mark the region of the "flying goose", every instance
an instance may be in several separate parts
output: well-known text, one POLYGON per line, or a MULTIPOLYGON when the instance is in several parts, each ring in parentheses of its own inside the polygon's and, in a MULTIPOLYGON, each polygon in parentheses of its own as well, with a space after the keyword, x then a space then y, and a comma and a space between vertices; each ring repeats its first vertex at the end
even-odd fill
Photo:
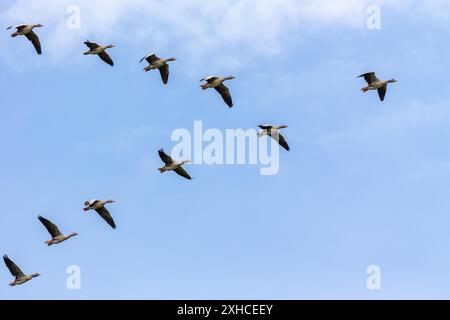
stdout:
POLYGON ((109 55, 107 54, 106 49, 116 47, 113 45, 101 46, 96 43, 91 42, 88 40, 83 43, 90 49, 82 54, 86 55, 90 55, 89 54, 93 55, 97 55, 105 62, 111 66, 115 65, 114 64, 113 61, 109 55))
POLYGON ((34 33, 33 29, 39 27, 43 27, 43 25, 41 24, 35 24, 29 25, 21 24, 23 25, 11 26, 6 29, 8 30, 12 28, 16 28, 15 32, 11 34, 11 37, 15 37, 21 35, 25 36, 29 41, 31 41, 35 49, 40 56, 42 54, 40 41, 38 36, 34 33))
POLYGON ((163 149, 159 149, 158 153, 161 159, 165 164, 165 166, 157 169, 161 172, 159 173, 163 173, 166 171, 173 171, 177 173, 179 175, 185 178, 190 180, 192 179, 191 177, 182 167, 183 164, 191 162, 190 160, 185 160, 178 162, 173 161, 173 160, 170 156, 165 153, 163 149))
POLYGON ((176 58, 172 57, 172 58, 163 59, 158 57, 154 54, 151 54, 147 56, 142 58, 139 62, 141 62, 145 59, 150 64, 142 70, 146 72, 156 69, 159 69, 161 77, 162 80, 164 84, 168 84, 169 72, 169 66, 167 62, 174 61, 176 61, 176 58))
POLYGON ((68 235, 65 235, 60 232, 57 226, 50 221, 41 216, 38 216, 38 218, 45 227, 52 237, 52 239, 45 242, 48 246, 52 246, 51 245, 60 243, 70 238, 78 235, 78 233, 74 232, 68 235))
POLYGON ((387 89, 387 84, 390 83, 394 83, 398 81, 394 79, 388 80, 380 80, 376 77, 375 72, 370 72, 361 75, 357 78, 363 77, 368 84, 368 86, 362 88, 361 91, 366 92, 370 90, 377 90, 378 92, 379 97, 381 101, 384 101, 387 89))
POLYGON ((258 131, 258 137, 263 137, 261 136, 267 135, 269 136, 279 143, 282 147, 288 151, 290 150, 290 148, 285 139, 279 132, 279 129, 287 128, 289 126, 285 125, 274 126, 272 125, 267 124, 263 125, 258 125, 259 128, 262 129, 259 133, 258 131))
POLYGON ((3 258, 5 263, 7 267, 11 273, 15 278, 15 280, 10 283, 9 286, 13 287, 14 286, 23 284, 36 277, 40 276, 40 274, 38 273, 34 273, 30 275, 28 275, 24 274, 21 270, 13 261, 9 259, 7 255, 4 255, 3 258))
POLYGON ((105 207, 104 205, 109 203, 113 203, 116 201, 112 200, 100 200, 95 199, 84 202, 85 206, 83 209, 85 211, 91 210, 95 210, 114 230, 116 227, 116 225, 110 213, 105 207))
POLYGON ((222 77, 213 76, 209 76, 202 79, 199 81, 207 81, 203 84, 199 86, 201 87, 203 91, 209 88, 213 88, 217 90, 229 108, 233 107, 233 104, 231 96, 229 90, 223 83, 224 81, 229 80, 235 79, 235 77, 234 76, 222 77))

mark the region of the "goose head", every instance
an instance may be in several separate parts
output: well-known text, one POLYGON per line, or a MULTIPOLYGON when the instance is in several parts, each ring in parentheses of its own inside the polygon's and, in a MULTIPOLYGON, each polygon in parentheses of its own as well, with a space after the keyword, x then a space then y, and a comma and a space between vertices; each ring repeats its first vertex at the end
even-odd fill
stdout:
POLYGON ((192 161, 189 159, 181 161, 181 164, 191 163, 192 161))
POLYGON ((37 24, 32 27, 43 27, 43 25, 41 24, 37 24))
POLYGON ((41 274, 39 273, 34 273, 30 275, 31 278, 35 278, 41 276, 41 274))
POLYGON ((395 79, 391 79, 387 81, 389 82, 387 83, 395 83, 399 81, 395 79))
POLYGON ((110 44, 106 46, 105 45, 105 49, 114 48, 115 46, 110 44))
POLYGON ((68 238, 69 238, 79 235, 79 233, 75 232, 74 232, 70 234, 69 233, 68 238))

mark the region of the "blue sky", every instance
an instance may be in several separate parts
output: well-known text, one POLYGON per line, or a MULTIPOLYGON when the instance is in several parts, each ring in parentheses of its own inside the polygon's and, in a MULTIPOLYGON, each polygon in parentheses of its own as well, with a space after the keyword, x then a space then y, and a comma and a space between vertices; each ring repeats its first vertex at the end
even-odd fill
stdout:
POLYGON ((8 30, 0 38, 1 136, 0 191, 3 196, 0 218, 0 247, 27 272, 42 272, 42 276, 23 286, 8 288, 11 277, 5 266, 0 267, 0 299, 218 299, 222 298, 287 299, 411 299, 450 298, 450 199, 447 194, 450 187, 450 126, 448 44, 450 5, 445 1, 288 1, 228 1, 223 0, 207 4, 194 0, 179 3, 164 1, 1 1, 0 18, 2 27, 23 23, 42 23, 46 27, 38 29, 44 52, 39 57, 25 38, 10 39, 8 30), (171 173, 159 174, 158 148, 171 149, 170 133, 177 128, 192 129, 195 120, 202 120, 205 128, 255 128, 258 123, 289 124, 284 133, 292 151, 280 153, 280 172, 274 176, 259 176, 259 166, 186 166, 195 179, 189 182, 171 173), (229 111, 214 91, 201 92, 198 80, 208 74, 231 75, 238 77, 228 83, 236 106, 229 111), (138 59, 152 51, 164 57, 175 56, 168 86, 163 86, 157 72, 144 73, 138 59), (380 103, 375 92, 364 94, 358 90, 365 84, 355 77, 367 71, 376 71, 380 78, 400 80, 389 87, 385 103, 380 103), (117 200, 109 208, 119 228, 111 230, 95 213, 82 212, 83 202, 92 198, 117 200), (45 247, 48 234, 37 219, 39 214, 55 222, 63 232, 79 231, 80 235, 58 246, 45 247), (95 57, 82 55, 85 39, 115 46, 110 53, 116 64, 113 69, 95 57), (366 267, 377 264, 382 271, 381 290, 373 291, 366 289, 366 267), (366 29, 366 8, 372 3, 381 7, 382 29, 366 29), (66 289, 66 267, 77 264, 81 269, 81 290, 66 289), (73 3, 81 8, 81 29, 68 30, 66 8, 73 3))

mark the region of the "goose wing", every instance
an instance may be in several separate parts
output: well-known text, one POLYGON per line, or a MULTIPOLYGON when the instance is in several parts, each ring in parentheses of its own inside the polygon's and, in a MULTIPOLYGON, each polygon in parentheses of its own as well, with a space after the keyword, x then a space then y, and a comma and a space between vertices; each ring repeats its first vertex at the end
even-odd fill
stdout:
POLYGON ((233 107, 233 104, 231 96, 228 88, 223 84, 223 83, 215 87, 216 91, 218 91, 229 108, 233 107))
POLYGON ((88 40, 83 43, 91 50, 93 50, 99 47, 99 45, 97 43, 91 42, 88 40))
POLYGON ((379 97, 381 101, 385 101, 384 100, 386 93, 387 89, 387 85, 385 85, 381 87, 377 90, 378 92, 379 97))
POLYGON ((103 206, 95 210, 113 229, 116 229, 116 225, 109 211, 103 206))
POLYGON ((370 85, 370 84, 378 81, 380 80, 376 77, 375 72, 368 72, 370 73, 366 73, 359 76, 358 78, 360 77, 364 77, 365 81, 370 85))
POLYGON ((185 169, 180 166, 178 168, 174 170, 177 174, 189 180, 191 180, 192 179, 190 175, 185 170, 185 169))
POLYGON ((12 26, 7 27, 6 31, 7 30, 14 28, 15 28, 19 31, 26 27, 28 25, 23 24, 22 25, 12 26))
POLYGON ((159 68, 160 73, 161 77, 162 80, 164 84, 166 84, 168 83, 169 73, 169 66, 167 63, 165 64, 159 68))
POLYGON ((30 32, 25 34, 25 35, 27 38, 33 45, 36 51, 39 55, 42 54, 41 46, 39 38, 34 32, 35 31, 30 31, 30 32))
POLYGON ((144 59, 150 64, 151 64, 161 59, 154 54, 149 54, 151 55, 148 55, 140 60, 140 62, 144 60, 144 59))
POLYGON ((214 76, 210 76, 208 77, 203 78, 199 81, 205 81, 209 83, 210 83, 217 79, 219 77, 214 76))
POLYGON ((156 54, 152 54, 148 56, 147 55, 146 59, 149 64, 151 64, 159 60, 160 58, 155 55, 156 54))
POLYGON ((162 161, 167 165, 169 165, 173 163, 173 159, 168 155, 165 153, 163 149, 159 149, 161 150, 158 150, 158 153, 162 161))
POLYGON ((278 134, 279 138, 278 142, 285 150, 289 151, 290 149, 289 145, 288 144, 283 136, 284 135, 278 134))
POLYGON ((97 203, 98 203, 99 200, 95 199, 91 199, 93 200, 89 200, 84 202, 85 206, 87 206, 91 207, 95 205, 97 203))
POLYGON ((276 133, 269 133, 269 134, 274 140, 278 142, 280 146, 282 146, 285 150, 289 151, 290 149, 290 148, 285 139, 279 132, 274 132, 276 133))
POLYGON ((25 276, 25 275, 21 270, 13 261, 9 259, 7 255, 4 255, 3 258, 6 265, 9 270, 14 277, 19 278, 25 276))
POLYGON ((102 61, 103 60, 106 63, 110 65, 111 66, 115 65, 114 64, 113 61, 109 55, 104 51, 98 54, 98 55, 102 61))
POLYGON ((58 236, 62 235, 57 226, 50 221, 41 216, 38 216, 38 218, 45 227, 52 237, 54 238, 58 236))
POLYGON ((262 125, 258 125, 259 128, 265 130, 271 129, 273 126, 268 124, 264 124, 262 125))

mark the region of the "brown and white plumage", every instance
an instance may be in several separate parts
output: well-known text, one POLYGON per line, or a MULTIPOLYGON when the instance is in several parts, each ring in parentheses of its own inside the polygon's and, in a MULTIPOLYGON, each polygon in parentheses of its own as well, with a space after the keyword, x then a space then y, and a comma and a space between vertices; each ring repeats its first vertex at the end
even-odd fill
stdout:
POLYGON ((39 38, 33 30, 35 28, 39 27, 43 27, 43 25, 39 24, 28 25, 22 24, 23 25, 11 26, 6 29, 8 30, 12 28, 16 28, 15 32, 11 34, 11 37, 15 37, 21 35, 25 36, 33 45, 37 53, 40 55, 42 54, 41 46, 39 38))
POLYGON ((115 201, 113 200, 100 200, 95 199, 84 202, 85 206, 83 209, 85 211, 91 210, 95 210, 113 229, 116 229, 116 225, 109 211, 105 208, 105 204, 112 203, 115 201))
POLYGON ((228 87, 223 84, 224 81, 235 79, 235 77, 234 76, 222 77, 214 76, 210 76, 202 79, 199 81, 205 81, 205 83, 200 86, 203 90, 205 90, 209 88, 214 88, 221 96, 230 109, 231 108, 233 107, 233 103, 231 95, 229 90, 228 87))
POLYGON ((161 159, 165 164, 165 166, 157 169, 162 173, 168 171, 173 171, 177 173, 179 175, 189 180, 193 179, 191 177, 182 167, 183 164, 191 162, 190 160, 185 160, 177 162, 174 161, 170 156, 165 153, 163 149, 159 149, 158 153, 161 159))
POLYGON ((378 79, 374 71, 357 76, 359 77, 357 78, 364 77, 365 81, 367 82, 368 86, 362 88, 361 91, 366 92, 370 90, 377 90, 378 92, 379 97, 381 101, 384 101, 387 89, 387 85, 390 83, 394 83, 398 81, 394 79, 386 80, 382 80, 378 79))
POLYGON ((164 84, 168 84, 169 72, 169 67, 168 62, 175 61, 176 61, 176 58, 172 57, 172 58, 163 59, 158 57, 154 54, 151 54, 147 56, 142 58, 139 62, 142 62, 144 59, 150 64, 142 70, 146 72, 157 69, 159 69, 160 75, 162 80, 164 84))
POLYGON ((34 273, 30 275, 23 273, 21 269, 6 255, 3 256, 3 257, 5 265, 6 265, 10 272, 15 278, 9 285, 12 287, 13 286, 19 285, 23 284, 36 277, 40 276, 40 274, 38 273, 34 273))
POLYGON ((101 46, 96 43, 95 43, 88 40, 83 43, 90 49, 82 54, 87 55, 96 55, 102 60, 106 63, 113 67, 114 63, 112 59, 105 50, 114 47, 114 45, 101 46))
POLYGON ((52 239, 45 242, 48 246, 52 246, 51 245, 60 243, 67 240, 72 237, 78 235, 78 233, 74 232, 68 235, 66 235, 62 234, 56 225, 47 219, 41 216, 38 216, 38 218, 50 234, 52 237, 52 239))
POLYGON ((258 134, 259 138, 265 135, 269 136, 279 143, 279 145, 283 147, 283 148, 289 152, 290 148, 284 137, 279 133, 279 129, 286 128, 289 126, 285 125, 275 126, 267 124, 263 124, 265 125, 258 125, 259 128, 262 129, 258 134))

